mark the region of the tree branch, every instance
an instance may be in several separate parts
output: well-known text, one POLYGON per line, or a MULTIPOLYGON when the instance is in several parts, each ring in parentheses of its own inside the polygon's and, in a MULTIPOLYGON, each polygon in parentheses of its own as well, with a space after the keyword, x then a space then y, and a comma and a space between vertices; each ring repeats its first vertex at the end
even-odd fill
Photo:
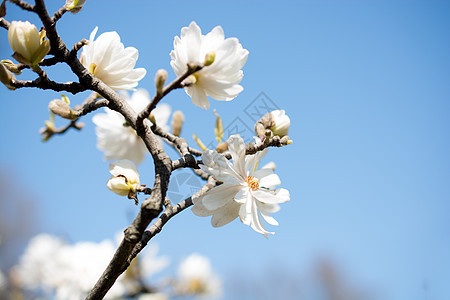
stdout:
POLYGON ((159 233, 167 222, 173 217, 182 211, 189 207, 193 205, 194 200, 213 188, 216 184, 216 181, 210 175, 208 178, 208 183, 202 187, 199 191, 192 196, 182 201, 174 206, 166 206, 166 209, 147 231, 145 231, 140 242, 136 244, 134 248, 127 261, 129 265, 133 259, 137 256, 154 236, 159 233))
POLYGON ((186 72, 168 85, 163 89, 162 93, 157 93, 145 109, 140 112, 138 116, 137 123, 137 129, 138 133, 143 130, 142 125, 143 120, 149 117, 151 112, 157 105, 163 97, 173 90, 182 87, 182 82, 189 76, 202 69, 205 66, 199 65, 188 65, 188 68, 186 72))
POLYGON ((15 4, 25 10, 30 11, 34 11, 34 6, 30 4, 20 0, 9 0, 10 2, 15 4))
POLYGON ((9 28, 10 24, 6 19, 2 18, 0 18, 0 27, 2 27, 6 29, 7 31, 9 28))

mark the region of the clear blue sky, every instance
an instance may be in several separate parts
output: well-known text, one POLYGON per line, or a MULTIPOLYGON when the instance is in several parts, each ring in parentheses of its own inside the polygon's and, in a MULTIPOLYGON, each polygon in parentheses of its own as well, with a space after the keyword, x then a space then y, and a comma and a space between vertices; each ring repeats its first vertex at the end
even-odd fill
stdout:
MULTIPOLYGON (((291 191, 291 200, 274 216, 280 223, 275 236, 267 240, 238 221, 219 229, 211 228, 208 218, 200 218, 187 211, 171 221, 156 239, 162 253, 170 255, 174 266, 180 257, 196 252, 209 256, 218 272, 227 280, 227 299, 264 299, 260 294, 284 295, 285 299, 320 299, 320 288, 315 288, 315 267, 322 258, 332 261, 342 273, 342 281, 379 299, 450 299, 450 293, 450 87, 450 3, 442 1, 229 1, 222 3, 211 1, 128 1, 89 1, 78 15, 66 14, 57 27, 63 39, 69 46, 88 36, 94 27, 99 25, 99 33, 117 30, 125 45, 139 48, 140 55, 137 66, 147 68, 148 74, 138 85, 153 92, 154 73, 160 68, 168 69, 170 79, 175 78, 168 62, 174 36, 194 19, 205 33, 220 24, 228 37, 237 37, 250 54, 244 70, 243 91, 232 103, 210 102, 223 117, 226 127, 238 118, 242 128, 253 128, 254 121, 246 112, 254 108, 262 91, 276 107, 285 109, 291 118, 290 136, 295 143, 283 149, 272 149, 265 161, 274 160, 283 186, 291 191), (258 290, 258 296, 253 296, 249 289, 258 290)), ((128 225, 138 211, 132 202, 111 193, 104 184, 108 178, 108 164, 97 149, 92 114, 83 119, 87 126, 80 132, 71 131, 42 144, 38 131, 48 116, 47 103, 58 96, 55 92, 27 89, 11 92, 0 86, 0 137, 0 168, 17 186, 19 195, 25 192, 35 201, 35 213, 40 221, 34 225, 38 230, 61 235, 74 242, 82 240, 99 241, 113 236, 128 225)), ((182 109, 187 117, 183 135, 192 143, 190 136, 194 132, 207 142, 214 139, 212 110, 206 111, 194 106, 183 91, 176 91, 164 100, 175 109, 182 109)), ((64 66, 48 69, 50 77, 62 82, 75 79, 64 66)), ((31 20, 40 25, 30 13, 20 11, 9 5, 7 20, 31 20)), ((152 184, 152 159, 148 157, 140 167, 143 183, 152 184)), ((11 55, 6 30, 0 30, 0 56, 3 60, 11 55)), ((179 192, 172 186, 173 193, 189 193, 191 187, 183 183, 179 192)), ((69 97, 74 105, 83 101, 85 94, 69 97)), ((174 174, 181 183, 186 171, 174 174)))

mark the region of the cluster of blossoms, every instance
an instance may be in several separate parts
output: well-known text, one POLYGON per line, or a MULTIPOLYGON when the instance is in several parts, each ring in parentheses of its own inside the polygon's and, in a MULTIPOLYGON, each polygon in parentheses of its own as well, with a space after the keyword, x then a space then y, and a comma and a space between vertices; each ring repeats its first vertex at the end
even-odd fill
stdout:
MULTIPOLYGON (((103 271, 115 251, 115 243, 109 239, 99 243, 81 242, 71 245, 59 238, 46 234, 40 234, 30 241, 18 264, 12 270, 11 276, 13 283, 28 292, 40 290, 45 297, 51 297, 58 300, 79 300, 85 297, 103 271)), ((173 293, 179 296, 195 296, 213 298, 220 296, 221 292, 221 282, 219 278, 212 270, 209 259, 198 254, 192 254, 180 262, 177 275, 172 279, 163 281, 172 283, 172 292, 162 285, 160 289, 152 277, 167 267, 169 263, 169 258, 165 256, 158 256, 158 249, 157 245, 153 245, 138 257, 138 262, 132 265, 132 269, 119 277, 116 283, 106 296, 106 299, 122 299, 135 294, 140 294, 139 299, 169 299, 169 294, 173 293), (151 292, 140 293, 144 291, 153 290, 151 292)), ((0 287, 7 281, 2 280, 0 287)))
MULTIPOLYGON (((137 200, 137 193, 143 190, 137 167, 144 159, 148 149, 133 127, 140 128, 137 123, 146 117, 153 125, 150 130, 160 129, 168 133, 171 107, 158 101, 171 89, 164 87, 168 72, 161 70, 156 73, 156 94, 152 101, 146 89, 135 89, 147 72, 145 68, 135 68, 139 54, 137 48, 124 46, 117 32, 105 32, 96 38, 97 26, 84 45, 79 59, 84 68, 114 91, 118 91, 122 98, 136 112, 137 120, 132 126, 119 111, 114 111, 119 105, 111 105, 92 119, 96 126, 97 146, 104 154, 105 159, 111 161, 109 170, 111 174, 106 186, 116 194, 137 200), (130 97, 127 91, 133 91, 130 97)), ((291 122, 284 110, 276 110, 266 114, 255 125, 255 142, 260 151, 250 155, 246 155, 246 145, 239 135, 230 136, 221 150, 205 150, 197 164, 201 171, 214 178, 217 185, 210 190, 192 197, 194 214, 204 217, 211 216, 211 224, 215 227, 223 226, 238 218, 257 232, 266 237, 275 233, 265 230, 262 220, 271 225, 279 225, 271 215, 280 209, 279 204, 289 201, 291 197, 287 189, 277 187, 282 183, 271 165, 258 169, 259 162, 267 153, 270 139, 279 141, 278 146, 285 145, 289 142, 288 131, 291 122)), ((187 27, 183 27, 179 36, 175 36, 170 64, 179 80, 174 88, 184 88, 194 104, 203 109, 210 109, 209 97, 221 101, 231 101, 243 91, 241 84, 244 66, 249 53, 236 38, 226 38, 222 29, 219 25, 205 35, 194 21, 187 27)), ((30 290, 39 287, 57 299, 81 299, 90 290, 105 268, 116 247, 111 240, 98 243, 81 243, 70 245, 59 239, 48 235, 41 235, 32 240, 19 264, 14 270, 14 280, 30 290)), ((180 264, 177 278, 173 280, 173 289, 177 296, 198 295, 210 298, 220 296, 221 280, 215 275, 207 258, 194 254, 180 264)), ((8 38, 16 60, 34 71, 42 78, 44 74, 39 65, 51 49, 44 30, 38 31, 36 27, 28 22, 12 21, 9 27, 8 38)), ((121 276, 106 297, 118 298, 135 293, 138 280, 127 272, 121 276)), ((138 273, 143 276, 154 274, 164 268, 167 262, 156 258, 156 252, 152 251, 150 256, 140 255, 138 273)), ((10 61, 1 61, 0 66, 0 80, 9 89, 16 89, 14 73, 20 75, 21 69, 10 61)), ((80 118, 70 107, 70 101, 53 100, 49 107, 53 113, 75 122, 80 118)), ((162 134, 174 145, 173 136, 179 136, 184 119, 182 112, 176 112, 172 117, 172 137, 162 134)), ((67 0, 64 9, 73 13, 81 10, 86 0, 67 0)), ((167 299, 166 295, 162 293, 148 293, 139 299, 167 299)), ((220 143, 223 136, 223 130, 215 135, 220 143)), ((99 94, 94 94, 94 101, 100 98, 99 94)))

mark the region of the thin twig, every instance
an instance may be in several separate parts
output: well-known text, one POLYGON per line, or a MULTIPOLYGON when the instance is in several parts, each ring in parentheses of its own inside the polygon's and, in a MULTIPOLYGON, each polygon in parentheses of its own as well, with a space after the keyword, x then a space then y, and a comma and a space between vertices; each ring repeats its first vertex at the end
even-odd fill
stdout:
POLYGON ((9 28, 10 24, 6 19, 2 18, 0 18, 0 27, 2 27, 6 29, 7 31, 9 28))
POLYGON ((53 23, 55 23, 68 11, 66 7, 66 5, 65 5, 62 7, 57 11, 55 13, 51 20, 52 20, 53 23))
POLYGON ((149 117, 151 112, 157 105, 163 97, 173 90, 182 87, 181 83, 188 77, 196 72, 201 70, 205 66, 199 65, 193 65, 195 66, 188 65, 187 71, 164 88, 162 93, 156 93, 156 94, 151 101, 144 110, 143 110, 138 114, 137 123, 137 129, 138 133, 143 130, 142 126, 143 120, 149 117))
POLYGON ((208 178, 208 183, 202 187, 199 191, 192 196, 182 201, 174 206, 168 206, 165 210, 149 229, 145 231, 140 242, 136 244, 134 248, 127 261, 129 265, 131 262, 143 248, 147 245, 151 238, 152 238, 161 231, 165 224, 173 217, 182 211, 189 207, 193 205, 193 199, 196 199, 210 190, 216 185, 216 181, 210 175, 208 178))
POLYGON ((15 4, 25 10, 30 11, 34 11, 34 6, 30 4, 20 0, 9 0, 10 2, 15 4))

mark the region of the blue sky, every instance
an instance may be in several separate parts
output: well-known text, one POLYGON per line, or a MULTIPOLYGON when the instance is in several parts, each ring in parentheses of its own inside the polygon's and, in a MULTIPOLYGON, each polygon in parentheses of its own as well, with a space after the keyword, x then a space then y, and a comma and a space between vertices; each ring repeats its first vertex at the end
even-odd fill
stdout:
MULTIPOLYGON (((210 105, 222 115, 225 127, 239 123, 240 128, 253 128, 254 122, 248 112, 263 107, 262 103, 285 109, 291 118, 290 136, 295 143, 283 149, 271 149, 264 162, 275 161, 283 186, 291 191, 291 200, 274 216, 280 223, 275 236, 267 240, 237 220, 221 229, 211 228, 208 218, 200 218, 187 211, 170 221, 155 241, 160 245, 160 251, 171 256, 174 265, 182 257, 194 252, 209 256, 215 268, 227 281, 226 299, 263 299, 252 294, 249 289, 285 295, 285 299, 320 299, 320 288, 314 288, 316 265, 323 259, 333 262, 347 284, 379 299, 448 299, 450 295, 450 196, 450 59, 450 4, 444 1, 231 1, 225 3, 200 1, 139 1, 129 2, 88 0, 83 11, 76 15, 66 14, 57 28, 68 46, 88 36, 95 26, 99 26, 99 33, 116 30, 126 46, 136 46, 140 54, 137 66, 146 68, 148 73, 139 86, 153 92, 154 74, 159 67, 169 70, 169 79, 176 78, 169 65, 174 36, 194 19, 206 34, 215 26, 221 25, 227 37, 237 37, 250 54, 244 69, 243 91, 233 102, 225 103, 212 100, 210 105), (277 290, 291 281, 297 288, 277 290), (273 273, 282 274, 274 279, 273 273)), ((107 190, 108 165, 97 148, 94 128, 90 115, 81 120, 87 125, 81 132, 71 132, 42 144, 38 131, 48 117, 47 102, 60 96, 55 92, 27 89, 11 92, 0 86, 0 133, 3 142, 0 148, 0 168, 16 185, 18 195, 30 195, 38 221, 34 229, 60 235, 74 242, 82 240, 101 241, 126 227, 137 213, 137 206, 107 190)), ((191 134, 196 133, 206 142, 213 141, 214 116, 211 109, 207 112, 195 106, 181 89, 164 98, 174 109, 182 109, 186 117, 183 135, 192 143, 191 134)), ((64 66, 59 65, 47 71, 53 79, 63 82, 75 79, 64 66)), ((152 159, 148 157, 139 168, 143 183, 152 184, 152 159)), ((37 21, 30 13, 22 12, 9 5, 7 19, 37 21)), ((11 55, 6 30, 0 30, 0 55, 3 60, 11 55)), ((86 95, 69 96, 73 104, 81 103, 86 95)), ((181 171, 175 175, 180 182, 190 173, 181 171)), ((182 183, 180 194, 188 193, 191 187, 182 183)), ((51 9, 58 9, 52 0, 51 9)), ((28 73, 21 78, 32 78, 28 73)))

